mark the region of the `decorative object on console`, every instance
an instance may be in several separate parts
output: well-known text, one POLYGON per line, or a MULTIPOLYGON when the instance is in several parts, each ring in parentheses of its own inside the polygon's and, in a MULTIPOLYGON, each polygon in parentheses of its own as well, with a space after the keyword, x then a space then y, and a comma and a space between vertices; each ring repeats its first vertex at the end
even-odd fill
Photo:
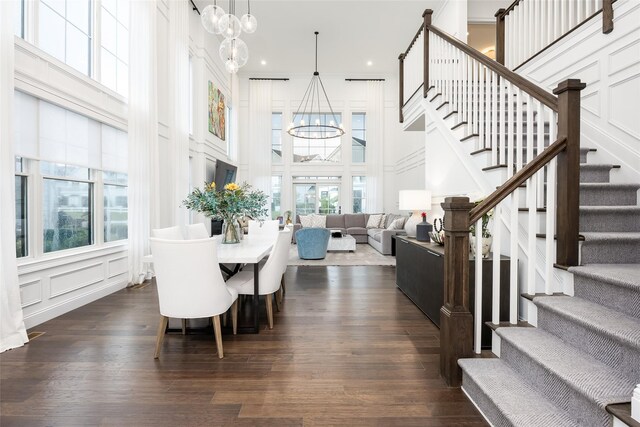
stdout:
POLYGON ((423 221, 416 225, 416 240, 421 241, 430 242, 430 234, 429 234, 432 230, 432 225, 426 222, 426 213, 422 212, 421 216, 423 221))
POLYGON ((433 230, 429 233, 432 240, 436 243, 440 245, 444 245, 445 239, 444 241, 445 235, 443 229, 443 219, 439 218, 434 218, 433 230))
POLYGON ((426 190, 400 190, 399 195, 399 209, 401 210, 413 212, 412 216, 405 222, 405 230, 408 237, 416 238, 416 226, 421 220, 420 211, 431 208, 431 192, 426 190))
POLYGON ((292 221, 291 216, 292 212, 288 210, 284 213, 285 223, 287 225, 293 224, 292 223, 292 221))
MULTIPOLYGON (((487 258, 491 250, 492 242, 492 237, 491 233, 489 229, 489 222, 493 215, 493 210, 491 210, 482 216, 482 229, 481 233, 482 239, 482 257, 487 258)), ((475 223, 470 226, 470 246, 471 252, 475 257, 476 253, 476 225, 475 223)), ((482 201, 482 199, 474 202, 477 207, 482 201)))
POLYGON ((343 125, 339 121, 332 108, 317 68, 317 50, 318 36, 319 32, 316 31, 315 70, 310 83, 295 114, 292 122, 288 126, 287 133, 295 137, 307 139, 328 139, 342 136, 344 133, 343 125), (326 114, 327 110, 331 116, 328 123, 326 123, 326 114), (321 104, 320 90, 324 96, 323 100, 327 102, 321 104))
POLYGON ((267 196, 262 191, 252 190, 251 186, 245 183, 241 185, 234 183, 226 184, 222 190, 217 190, 214 182, 205 185, 204 190, 197 188, 192 191, 182 203, 187 209, 195 211, 209 217, 223 220, 223 243, 239 243, 242 233, 242 227, 239 223, 239 219, 246 216, 254 218, 264 218, 267 214, 267 196))
POLYGON ((239 19, 235 16, 235 0, 229 0, 229 12, 228 14, 218 5, 216 0, 214 0, 214 4, 205 7, 201 15, 201 21, 203 26, 209 33, 222 35, 225 39, 221 44, 219 48, 219 54, 224 63, 226 70, 230 73, 236 73, 240 67, 246 65, 249 56, 247 44, 238 37, 243 31, 249 34, 255 32, 257 28, 257 21, 254 15, 251 14, 250 4, 250 0, 247 1, 247 13, 239 19))

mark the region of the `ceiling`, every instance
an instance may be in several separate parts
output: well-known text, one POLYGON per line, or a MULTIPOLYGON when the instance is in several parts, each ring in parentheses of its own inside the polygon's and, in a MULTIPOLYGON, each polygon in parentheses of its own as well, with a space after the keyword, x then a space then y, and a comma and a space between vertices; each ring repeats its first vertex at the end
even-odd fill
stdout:
MULTIPOLYGON (((301 73, 312 73, 314 69, 314 31, 319 31, 319 48, 318 71, 322 74, 339 74, 355 78, 363 76, 386 75, 397 72, 397 56, 404 51, 420 26, 423 11, 428 8, 435 10, 443 1, 431 0, 389 0, 385 1, 367 0, 252 0, 251 5, 252 12, 259 21, 256 33, 240 35, 249 47, 250 61, 240 71, 240 75, 285 76, 301 73)), ((241 0, 236 3, 236 16, 246 13, 246 2, 241 0)), ((210 2, 206 0, 196 0, 201 11, 210 2)), ((222 0, 218 2, 226 11, 228 3, 222 0)))

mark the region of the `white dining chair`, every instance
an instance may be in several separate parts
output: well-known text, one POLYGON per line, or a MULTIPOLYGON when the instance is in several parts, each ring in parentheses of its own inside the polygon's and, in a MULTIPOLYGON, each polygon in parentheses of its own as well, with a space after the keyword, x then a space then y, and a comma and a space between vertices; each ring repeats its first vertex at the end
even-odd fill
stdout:
POLYGON ((186 235, 187 239, 204 239, 210 237, 205 225, 202 223, 192 224, 186 225, 186 235))
POLYGON ((237 332, 237 290, 225 284, 217 259, 217 241, 211 238, 192 240, 172 240, 151 238, 150 242, 154 263, 161 318, 158 328, 156 347, 154 357, 158 359, 169 317, 186 319, 205 318, 212 318, 219 359, 223 357, 223 351, 220 320, 220 315, 231 309, 233 333, 237 332))
POLYGON ((279 221, 275 220, 267 220, 263 221, 251 220, 248 223, 248 235, 252 237, 255 236, 260 236, 269 237, 273 236, 274 240, 279 232, 279 221))
MULTIPOLYGON (((269 257, 267 261, 259 272, 259 295, 265 296, 269 328, 273 329, 273 315, 272 300, 273 294, 281 287, 281 280, 283 273, 283 265, 287 265, 291 235, 291 230, 283 230, 278 233, 276 241, 269 257)), ((253 295, 254 291, 254 275, 253 271, 242 271, 230 278, 227 282, 227 286, 235 290, 241 295, 253 295)))
POLYGON ((155 238, 171 240, 183 240, 184 238, 182 228, 183 227, 177 226, 170 227, 151 230, 151 237, 155 238))

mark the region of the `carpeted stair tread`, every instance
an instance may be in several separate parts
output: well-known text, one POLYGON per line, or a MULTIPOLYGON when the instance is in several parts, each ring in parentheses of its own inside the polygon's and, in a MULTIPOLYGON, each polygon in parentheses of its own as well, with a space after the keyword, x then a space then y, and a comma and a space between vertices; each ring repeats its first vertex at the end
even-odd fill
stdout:
POLYGON ((537 306, 541 306, 557 313, 564 317, 569 318, 575 323, 579 323, 589 328, 611 337, 622 344, 637 348, 640 353, 640 320, 603 306, 578 297, 560 296, 545 296, 534 298, 534 302, 537 306))
POLYGON ((624 232, 640 232, 640 207, 636 206, 580 206, 579 210, 580 218, 580 231, 605 232, 603 231, 624 232))
POLYGON ((640 263, 640 232, 580 232, 584 239, 581 245, 580 260, 580 265, 599 264, 625 264, 640 263))
POLYGON ((640 264, 593 264, 581 266, 570 267, 568 271, 574 275, 574 295, 619 311, 636 318, 640 318, 640 264))
POLYGON ((615 166, 611 164, 580 164, 580 182, 597 182, 602 183, 610 181, 610 172, 615 166))
MULTIPOLYGON (((555 336, 538 328, 525 328, 511 327, 497 329, 497 334, 501 336, 503 349, 506 344, 516 349, 515 353, 503 350, 501 357, 515 370, 527 376, 528 380, 559 407, 571 413, 569 407, 574 403, 569 390, 560 391, 567 387, 581 396, 588 402, 596 404, 602 411, 601 415, 607 418, 605 408, 608 404, 629 402, 635 385, 634 381, 625 377, 608 366, 580 350, 564 342, 555 336), (527 358, 538 366, 532 367, 527 358), (531 379, 534 373, 536 377, 531 379)), ((574 406, 578 410, 578 414, 583 410, 574 406)))
POLYGON ((458 363, 463 371, 463 389, 476 403, 493 426, 537 427, 578 427, 577 423, 572 420, 566 413, 551 403, 546 398, 527 383, 501 359, 460 359, 458 363))
POLYGON ((624 184, 604 182, 580 182, 580 206, 633 206, 637 205, 637 190, 640 189, 640 184, 624 184))

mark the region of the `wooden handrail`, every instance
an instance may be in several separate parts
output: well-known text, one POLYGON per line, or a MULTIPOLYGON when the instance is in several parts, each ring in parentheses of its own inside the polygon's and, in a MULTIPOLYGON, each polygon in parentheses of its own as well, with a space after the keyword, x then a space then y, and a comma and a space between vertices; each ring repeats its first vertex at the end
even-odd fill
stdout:
POLYGON ((522 169, 515 174, 494 192, 471 210, 469 223, 472 224, 479 220, 482 216, 488 212, 541 169, 567 147, 567 137, 562 137, 549 146, 522 169))
POLYGON ((433 32, 451 44, 487 67, 503 78, 507 80, 547 106, 554 111, 558 112, 558 102, 557 98, 545 90, 519 75, 513 72, 504 66, 489 58, 473 48, 444 32, 433 25, 427 26, 428 31, 433 32))
POLYGON ((405 51, 404 53, 405 57, 409 52, 424 29, 424 25, 421 25, 410 43, 408 47, 405 51))

